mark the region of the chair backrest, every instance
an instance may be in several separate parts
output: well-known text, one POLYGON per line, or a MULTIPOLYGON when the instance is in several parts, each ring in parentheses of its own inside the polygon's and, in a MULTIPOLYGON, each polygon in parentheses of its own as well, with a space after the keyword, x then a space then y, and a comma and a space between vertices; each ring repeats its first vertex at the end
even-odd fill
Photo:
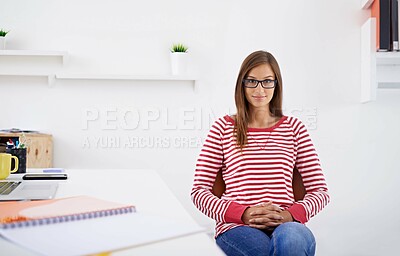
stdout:
MULTIPOLYGON (((294 168, 293 173, 293 179, 292 184, 295 201, 298 201, 303 199, 306 193, 302 179, 300 174, 297 169, 298 168, 294 168)), ((222 178, 222 171, 220 170, 217 174, 217 176, 214 184, 212 190, 213 194, 220 198, 224 192, 226 188, 226 186, 223 179, 222 178)))

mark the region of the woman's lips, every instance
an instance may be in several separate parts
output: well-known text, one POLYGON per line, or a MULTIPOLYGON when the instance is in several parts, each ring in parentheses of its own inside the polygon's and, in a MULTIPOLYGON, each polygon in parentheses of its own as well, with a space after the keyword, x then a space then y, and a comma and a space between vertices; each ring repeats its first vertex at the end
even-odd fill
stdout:
POLYGON ((251 96, 256 100, 262 100, 266 98, 268 96, 251 96))

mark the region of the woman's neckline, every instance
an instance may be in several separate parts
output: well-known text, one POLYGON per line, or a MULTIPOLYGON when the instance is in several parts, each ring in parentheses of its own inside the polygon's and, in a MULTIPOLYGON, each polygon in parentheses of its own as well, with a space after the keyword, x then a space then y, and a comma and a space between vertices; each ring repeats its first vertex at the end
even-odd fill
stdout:
MULTIPOLYGON (((247 130, 250 131, 255 131, 253 132, 262 131, 271 131, 280 126, 281 123, 287 119, 287 116, 282 116, 277 123, 270 127, 260 128, 249 127, 247 130)), ((233 124, 235 123, 234 119, 231 116, 227 115, 224 117, 226 121, 231 122, 233 124)))

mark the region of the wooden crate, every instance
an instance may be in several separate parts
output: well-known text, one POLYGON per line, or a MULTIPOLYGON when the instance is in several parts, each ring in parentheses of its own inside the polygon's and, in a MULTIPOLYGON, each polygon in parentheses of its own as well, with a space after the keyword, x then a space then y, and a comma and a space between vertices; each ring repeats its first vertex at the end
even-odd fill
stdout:
MULTIPOLYGON (((24 135, 27 142, 27 168, 47 168, 52 167, 53 157, 53 142, 52 135, 48 134, 38 133, 25 133, 24 135)), ((10 139, 18 139, 20 142, 23 135, 22 133, 0 133, 0 142, 5 143, 10 139)))

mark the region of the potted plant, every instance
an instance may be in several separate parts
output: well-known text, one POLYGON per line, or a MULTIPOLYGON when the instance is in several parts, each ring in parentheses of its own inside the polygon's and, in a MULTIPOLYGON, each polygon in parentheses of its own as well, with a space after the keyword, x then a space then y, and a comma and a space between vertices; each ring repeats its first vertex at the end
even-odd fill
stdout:
POLYGON ((171 59, 171 70, 173 75, 182 75, 186 74, 187 58, 188 55, 187 50, 188 52, 188 47, 182 44, 173 44, 170 50, 172 52, 170 53, 171 59))
POLYGON ((6 38, 5 37, 8 33, 10 31, 5 31, 2 29, 0 29, 0 50, 4 50, 5 48, 5 42, 6 38))

